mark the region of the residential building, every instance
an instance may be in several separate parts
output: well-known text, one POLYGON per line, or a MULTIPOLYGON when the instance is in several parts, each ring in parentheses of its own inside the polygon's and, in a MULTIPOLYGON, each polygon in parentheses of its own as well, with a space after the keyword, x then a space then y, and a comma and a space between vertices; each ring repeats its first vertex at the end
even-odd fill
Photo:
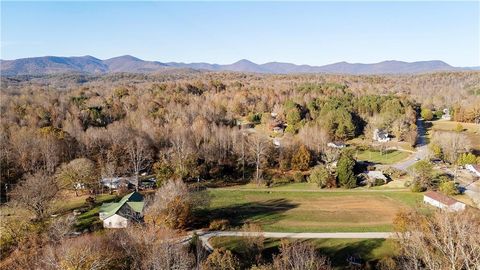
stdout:
POLYGON ((105 203, 101 206, 100 210, 99 217, 103 222, 103 228, 126 228, 130 222, 138 222, 143 219, 143 215, 144 201, 143 197, 140 193, 136 192, 132 192, 123 197, 119 202, 113 203, 105 203))
POLYGON ((375 129, 374 132, 373 136, 373 140, 375 140, 379 142, 386 142, 390 141, 390 138, 388 132, 379 129, 375 129))

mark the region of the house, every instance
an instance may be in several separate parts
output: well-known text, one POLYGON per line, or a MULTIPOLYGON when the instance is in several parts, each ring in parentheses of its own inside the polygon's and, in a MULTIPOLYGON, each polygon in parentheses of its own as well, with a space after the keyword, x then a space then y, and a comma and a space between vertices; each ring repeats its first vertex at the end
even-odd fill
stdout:
POLYGON ((425 192, 423 202, 434 206, 438 208, 443 209, 449 211, 462 211, 465 209, 466 205, 463 203, 443 194, 433 191, 427 191, 429 192, 425 192))
POLYGON ((274 133, 283 134, 284 132, 284 127, 282 126, 274 126, 272 129, 272 130, 274 133))
POLYGON ((390 141, 390 138, 388 133, 384 131, 379 129, 375 129, 374 132, 373 136, 373 140, 375 140, 379 142, 386 142, 390 141))
POLYGON ((364 172, 364 174, 366 179, 361 183, 370 186, 381 185, 377 182, 380 181, 384 184, 388 183, 388 178, 380 171, 368 171, 364 172))
POLYGON ((136 183, 134 178, 132 177, 112 177, 108 178, 104 178, 100 180, 100 183, 104 186, 108 188, 115 189, 122 187, 136 186, 136 183))
POLYGON ((442 119, 447 120, 451 120, 450 110, 447 108, 446 107, 443 111, 442 119))
POLYGON ((472 172, 475 176, 480 177, 480 165, 468 164, 464 166, 468 171, 472 172))
POLYGON ((280 147, 281 145, 281 143, 279 139, 275 138, 272 140, 272 141, 275 147, 280 147))
POLYGON ((143 214, 144 202, 143 197, 140 193, 136 192, 132 192, 123 197, 119 202, 113 203, 105 203, 101 206, 99 214, 99 218, 103 221, 103 228, 126 228, 129 222, 136 221, 141 221, 143 218, 143 214))
POLYGON ((346 146, 345 143, 341 142, 331 142, 327 143, 327 145, 328 147, 340 149, 345 147, 346 146))

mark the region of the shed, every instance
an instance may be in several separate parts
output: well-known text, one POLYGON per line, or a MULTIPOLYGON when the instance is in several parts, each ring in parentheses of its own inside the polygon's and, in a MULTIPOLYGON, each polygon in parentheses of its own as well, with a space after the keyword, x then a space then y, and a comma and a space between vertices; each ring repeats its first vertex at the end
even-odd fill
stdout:
POLYGON ((427 191, 429 192, 425 192, 423 200, 425 204, 426 203, 429 204, 441 209, 449 211, 462 211, 464 210, 466 206, 465 204, 454 199, 441 193, 433 191, 427 191))

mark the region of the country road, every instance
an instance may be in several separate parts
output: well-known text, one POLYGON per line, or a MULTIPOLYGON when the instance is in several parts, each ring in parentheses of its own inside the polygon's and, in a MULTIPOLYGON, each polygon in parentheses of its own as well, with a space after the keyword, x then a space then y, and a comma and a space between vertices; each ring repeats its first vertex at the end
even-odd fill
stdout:
POLYGON ((397 169, 405 171, 411 166, 419 160, 425 159, 427 157, 428 153, 427 145, 426 130, 425 128, 423 119, 418 118, 420 119, 417 119, 417 126, 418 130, 417 141, 416 152, 412 155, 406 160, 400 162, 393 165, 392 166, 397 169))
POLYGON ((323 233, 295 233, 273 232, 253 232, 231 231, 209 231, 207 232, 197 232, 197 233, 205 248, 211 251, 213 248, 209 242, 209 239, 213 237, 235 237, 258 236, 262 236, 266 238, 280 238, 303 239, 329 239, 333 238, 340 239, 379 239, 394 238, 396 233, 384 232, 345 232, 323 233))

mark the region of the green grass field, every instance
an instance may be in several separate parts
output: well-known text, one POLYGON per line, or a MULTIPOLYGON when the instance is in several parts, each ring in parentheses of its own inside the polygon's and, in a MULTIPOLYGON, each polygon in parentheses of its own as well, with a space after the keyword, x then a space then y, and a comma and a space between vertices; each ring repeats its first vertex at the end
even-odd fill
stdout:
MULTIPOLYGON (((383 258, 392 256, 396 254, 395 244, 392 240, 380 239, 315 239, 313 240, 302 240, 311 242, 316 248, 319 253, 326 256, 330 259, 333 266, 337 269, 344 269, 347 265, 346 259, 350 256, 353 255, 360 257, 364 261, 373 263, 383 258)), ((216 248, 223 247, 233 251, 237 256, 242 257, 244 253, 244 249, 240 237, 218 237, 210 239, 210 243, 216 248)), ((278 253, 278 247, 281 240, 279 239, 266 239, 264 244, 265 246, 265 251, 261 254, 266 260, 270 260, 273 254, 278 253)))
POLYGON ((211 219, 228 219, 235 228, 246 222, 255 222, 260 224, 265 231, 292 232, 345 232, 392 231, 392 221, 396 213, 402 210, 421 205, 422 194, 405 191, 332 190, 323 192, 311 192, 299 190, 295 191, 267 190, 212 189, 208 191, 212 197, 210 208, 205 210, 198 216, 207 216, 211 219))
POLYGON ((357 160, 367 161, 379 164, 392 164, 403 160, 407 158, 411 153, 403 151, 393 150, 388 150, 383 153, 383 155, 380 151, 368 150, 363 150, 365 151, 360 151, 356 152, 356 156, 357 160))

